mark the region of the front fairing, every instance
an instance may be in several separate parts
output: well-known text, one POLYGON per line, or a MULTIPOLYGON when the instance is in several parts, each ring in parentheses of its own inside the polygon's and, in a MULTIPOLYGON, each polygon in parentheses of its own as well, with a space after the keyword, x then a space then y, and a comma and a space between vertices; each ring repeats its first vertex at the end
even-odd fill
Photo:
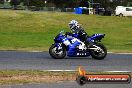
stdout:
POLYGON ((67 36, 61 33, 60 33, 54 38, 54 42, 57 43, 61 43, 65 46, 69 46, 71 44, 69 40, 69 38, 65 37, 67 36))
POLYGON ((56 46, 58 50, 60 47, 62 48, 63 39, 65 39, 65 35, 64 35, 61 33, 59 33, 54 39, 54 43, 56 46))
POLYGON ((61 33, 60 33, 54 38, 54 42, 57 43, 61 43, 62 41, 65 37, 66 36, 61 33))

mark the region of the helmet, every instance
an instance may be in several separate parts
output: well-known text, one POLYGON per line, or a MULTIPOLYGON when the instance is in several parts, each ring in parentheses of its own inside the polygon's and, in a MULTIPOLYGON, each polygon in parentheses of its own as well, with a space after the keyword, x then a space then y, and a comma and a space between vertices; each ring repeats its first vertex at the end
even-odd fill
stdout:
POLYGON ((71 22, 70 20, 69 26, 72 31, 75 31, 78 27, 79 26, 77 21, 76 20, 72 20, 71 22))

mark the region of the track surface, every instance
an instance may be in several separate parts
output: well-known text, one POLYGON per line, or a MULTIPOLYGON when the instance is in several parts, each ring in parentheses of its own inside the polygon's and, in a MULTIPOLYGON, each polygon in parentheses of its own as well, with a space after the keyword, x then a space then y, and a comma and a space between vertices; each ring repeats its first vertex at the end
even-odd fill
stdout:
POLYGON ((29 52, 11 51, 0 51, 0 69, 15 69, 26 70, 30 69, 45 70, 76 70, 79 65, 84 66, 85 69, 89 71, 116 71, 114 70, 121 71, 132 71, 132 54, 108 54, 106 58, 103 60, 97 60, 90 58, 92 57, 78 58, 71 58, 67 57, 64 59, 52 59, 48 53, 49 52, 29 52))
POLYGON ((45 84, 31 84, 17 85, 12 85, 0 86, 0 88, 132 88, 132 83, 130 84, 86 84, 83 86, 78 85, 76 82, 66 82, 64 83, 59 83, 45 84))

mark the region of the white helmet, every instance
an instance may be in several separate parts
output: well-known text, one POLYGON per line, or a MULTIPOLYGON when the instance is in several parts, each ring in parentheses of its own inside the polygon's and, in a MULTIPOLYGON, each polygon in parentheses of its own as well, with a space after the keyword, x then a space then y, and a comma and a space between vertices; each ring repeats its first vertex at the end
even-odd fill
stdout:
POLYGON ((72 20, 71 22, 70 20, 69 26, 72 31, 75 31, 78 27, 79 26, 77 21, 76 20, 72 20))

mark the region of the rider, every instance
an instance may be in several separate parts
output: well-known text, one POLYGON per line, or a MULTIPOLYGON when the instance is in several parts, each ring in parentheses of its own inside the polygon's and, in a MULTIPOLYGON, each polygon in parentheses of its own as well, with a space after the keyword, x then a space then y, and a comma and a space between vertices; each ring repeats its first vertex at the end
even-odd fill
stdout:
MULTIPOLYGON (((69 26, 72 32, 72 34, 78 34, 79 37, 81 41, 85 43, 86 44, 90 43, 87 41, 88 35, 87 34, 80 25, 81 24, 77 24, 79 23, 75 20, 71 20, 73 21, 70 21, 69 26)), ((70 32, 69 34, 71 34, 70 32)), ((68 34, 68 33, 67 32, 67 34, 68 34)))

